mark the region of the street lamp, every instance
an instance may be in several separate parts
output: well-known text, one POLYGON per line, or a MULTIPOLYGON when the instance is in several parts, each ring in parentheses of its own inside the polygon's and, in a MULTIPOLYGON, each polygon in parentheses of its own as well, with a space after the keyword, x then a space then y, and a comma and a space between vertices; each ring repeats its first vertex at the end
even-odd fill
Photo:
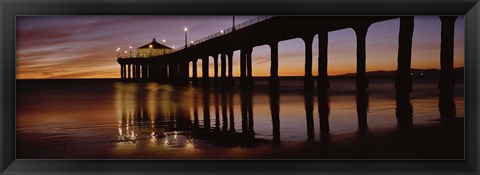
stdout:
POLYGON ((129 47, 130 51, 130 59, 132 56, 132 46, 129 47))
POLYGON ((119 54, 120 48, 117 48, 116 53, 117 51, 117 58, 121 57, 120 56, 119 54))
POLYGON ((125 58, 127 58, 127 51, 125 49, 124 54, 125 52, 125 58))
POLYGON ((187 33, 188 29, 186 27, 184 28, 185 34, 185 49, 187 46, 187 33))
POLYGON ((194 41, 191 41, 191 46, 193 46, 194 41))
MULTIPOLYGON (((167 40, 163 39, 163 45, 166 46, 166 41, 167 40)), ((163 49, 163 54, 165 54, 165 46, 163 49)))
POLYGON ((224 32, 224 31, 222 30, 220 31, 223 36, 224 32))

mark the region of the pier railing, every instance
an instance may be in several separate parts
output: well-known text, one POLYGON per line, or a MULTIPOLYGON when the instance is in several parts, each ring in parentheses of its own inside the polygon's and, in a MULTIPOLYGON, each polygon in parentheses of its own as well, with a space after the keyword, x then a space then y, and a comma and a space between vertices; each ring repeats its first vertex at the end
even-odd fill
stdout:
MULTIPOLYGON (((208 36, 198 40, 195 41, 194 40, 193 45, 195 45, 196 45, 209 40, 215 38, 228 34, 234 32, 233 27, 232 27, 225 29, 208 36)), ((254 18, 239 24, 235 25, 235 30, 238 30, 249 26, 265 20, 270 18, 273 16, 259 16, 255 18, 254 18)), ((185 48, 185 46, 181 46, 181 47, 174 49, 173 52, 179 51, 185 48)), ((190 45, 191 47, 192 43, 189 43, 189 47, 190 45)))

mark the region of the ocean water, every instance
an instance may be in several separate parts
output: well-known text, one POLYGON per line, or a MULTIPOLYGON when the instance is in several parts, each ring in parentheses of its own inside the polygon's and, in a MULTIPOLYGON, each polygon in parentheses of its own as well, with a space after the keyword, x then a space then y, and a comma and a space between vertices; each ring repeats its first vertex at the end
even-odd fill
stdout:
POLYGON ((281 86, 277 92, 268 91, 268 81, 263 79, 255 79, 255 85, 252 89, 238 88, 238 81, 233 88, 224 88, 212 86, 208 88, 196 87, 180 87, 152 82, 121 82, 117 80, 17 80, 16 103, 17 150, 16 154, 18 159, 464 159, 464 91, 463 80, 458 80, 452 96, 440 96, 435 79, 414 79, 413 90, 409 95, 396 95, 394 87, 394 79, 370 78, 370 85, 366 93, 357 93, 355 89, 355 80, 351 78, 334 78, 330 80, 331 86, 326 96, 315 93, 305 93, 302 88, 303 83, 301 79, 281 79, 281 86))

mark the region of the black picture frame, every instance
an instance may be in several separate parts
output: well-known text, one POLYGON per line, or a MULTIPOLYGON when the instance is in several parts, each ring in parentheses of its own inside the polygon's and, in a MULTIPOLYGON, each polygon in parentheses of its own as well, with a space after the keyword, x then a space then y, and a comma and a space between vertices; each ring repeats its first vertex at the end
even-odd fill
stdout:
POLYGON ((144 0, 137 1, 131 0, 106 0, 102 1, 90 0, 0 0, 1 21, 0 68, 0 174, 90 174, 94 173, 111 174, 147 174, 152 173, 175 174, 250 174, 254 173, 265 174, 307 174, 326 173, 330 174, 367 173, 395 174, 399 173, 426 174, 479 174, 480 170, 479 131, 479 89, 478 84, 480 77, 478 73, 480 53, 480 5, 479 0, 327 0, 234 0, 227 1, 219 0, 205 0, 201 1, 189 0, 162 0, 158 1, 144 0), (465 136, 466 146, 465 160, 233 160, 229 161, 219 160, 15 160, 15 64, 15 17, 19 15, 465 15, 465 136))

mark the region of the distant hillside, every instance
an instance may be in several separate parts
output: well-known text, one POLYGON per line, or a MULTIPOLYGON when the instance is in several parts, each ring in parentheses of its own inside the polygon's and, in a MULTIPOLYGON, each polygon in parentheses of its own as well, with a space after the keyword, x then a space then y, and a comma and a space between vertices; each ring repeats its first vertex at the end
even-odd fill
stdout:
MULTIPOLYGON (((440 71, 437 69, 411 69, 412 76, 416 77, 417 76, 426 76, 424 77, 438 76, 440 71)), ((396 73, 396 71, 387 71, 379 70, 381 71, 377 71, 367 72, 367 76, 372 77, 395 77, 396 73)), ((456 76, 460 76, 463 77, 464 75, 464 67, 460 67, 462 68, 455 68, 454 71, 456 76)), ((335 77, 349 77, 357 75, 354 73, 348 73, 346 74, 338 75, 335 77)))

